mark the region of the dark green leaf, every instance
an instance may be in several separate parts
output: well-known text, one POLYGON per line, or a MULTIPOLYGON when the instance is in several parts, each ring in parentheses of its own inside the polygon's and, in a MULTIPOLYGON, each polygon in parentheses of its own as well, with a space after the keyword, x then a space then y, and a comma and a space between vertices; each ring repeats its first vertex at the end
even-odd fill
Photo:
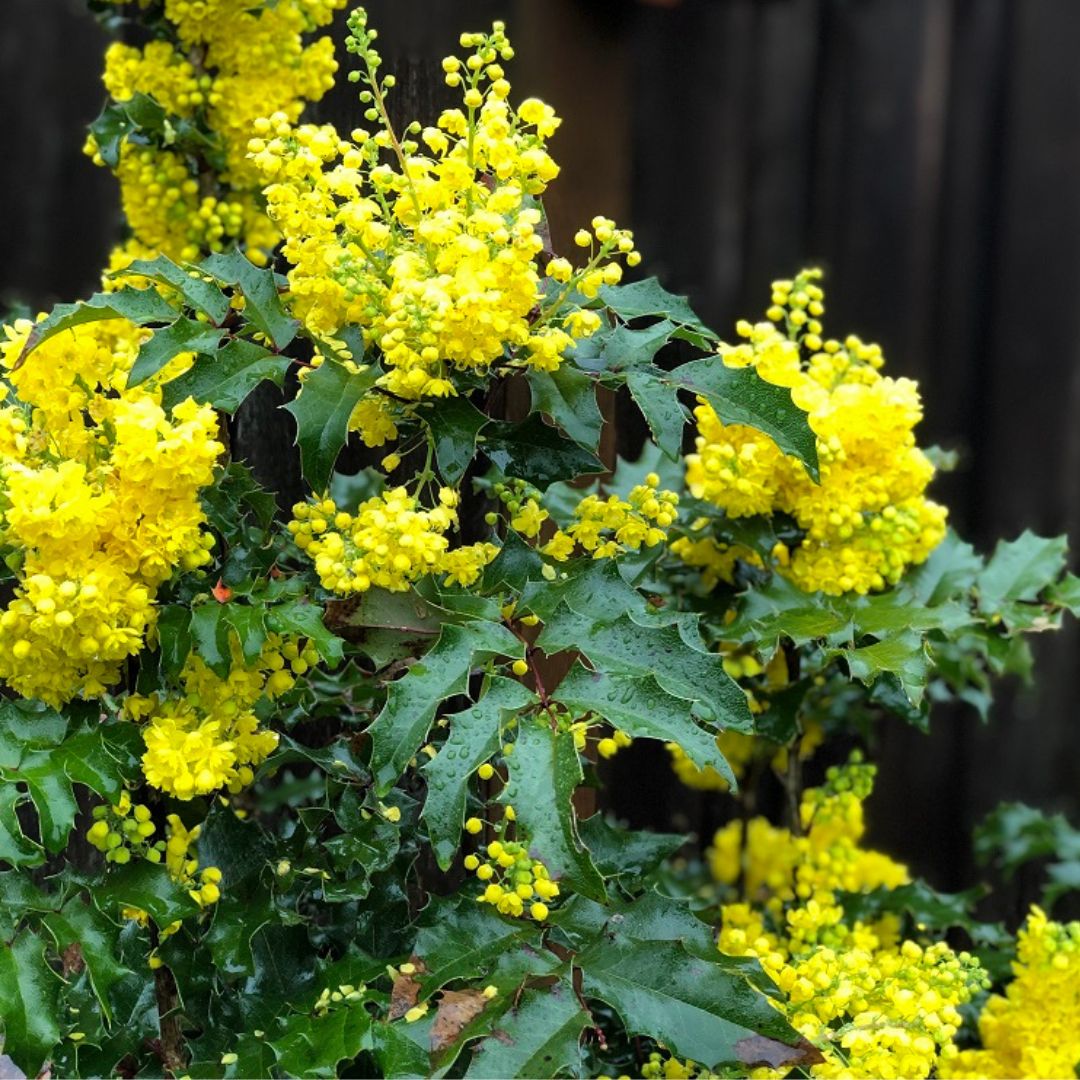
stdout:
POLYGON ((296 443, 300 449, 304 477, 317 493, 326 489, 337 458, 348 436, 348 424, 354 408, 379 376, 379 369, 373 365, 354 373, 342 364, 325 359, 305 380, 301 393, 284 407, 293 414, 297 425, 296 443))
POLYGON ((124 318, 140 326, 172 323, 177 317, 177 311, 154 289, 136 289, 127 286, 115 292, 94 294, 88 301, 57 305, 45 319, 35 324, 29 335, 16 365, 21 365, 37 347, 57 334, 80 325, 92 322, 124 318))
POLYGON ((847 663, 852 677, 870 686, 883 674, 895 674, 912 704, 918 705, 922 700, 929 674, 929 662, 923 638, 917 632, 908 632, 893 636, 874 644, 858 648, 833 650, 829 655, 843 658, 847 663))
POLYGON ((385 706, 369 730, 373 741, 371 766, 380 794, 385 795, 394 785, 425 740, 440 705, 448 698, 465 690, 470 672, 476 659, 499 655, 519 655, 523 646, 506 628, 494 623, 473 622, 460 626, 446 626, 432 649, 409 668, 405 675, 390 685, 385 706))
POLYGON ((136 274, 169 286, 178 291, 187 306, 205 315, 214 325, 220 325, 225 319, 230 309, 230 300, 219 287, 198 272, 178 265, 163 254, 151 260, 136 260, 121 272, 126 275, 136 274))
POLYGON ((189 369, 164 385, 162 397, 164 406, 170 409, 190 397, 199 403, 209 404, 225 412, 233 413, 253 390, 266 379, 280 386, 291 361, 286 357, 276 355, 261 345, 242 339, 233 339, 219 351, 199 355, 189 369))
POLYGON ((156 330, 151 337, 140 346, 138 355, 128 377, 128 389, 137 386, 158 373, 179 354, 187 352, 214 354, 224 333, 222 329, 182 316, 170 325, 156 330))
POLYGON ((687 297, 673 294, 662 287, 657 278, 651 277, 634 283, 600 287, 599 297, 604 303, 624 321, 647 316, 662 317, 682 326, 692 327, 715 340, 715 336, 701 321, 691 307, 687 297))
POLYGON ((266 608, 266 623, 269 630, 282 634, 295 634, 306 637, 312 642, 323 661, 332 666, 339 664, 343 657, 343 641, 326 627, 324 620, 324 610, 319 606, 307 600, 295 600, 266 608))
POLYGON ((635 330, 623 325, 603 334, 599 341, 600 351, 596 359, 583 359, 578 362, 584 367, 619 372, 650 367, 656 354, 670 341, 677 329, 674 323, 665 320, 639 330, 635 330))
POLYGON ((688 417, 686 410, 679 400, 677 390, 669 382, 648 371, 631 371, 627 377, 627 385, 634 400, 646 421, 657 445, 671 459, 681 458, 683 434, 688 417))
POLYGON ((562 605, 546 624, 537 644, 549 654, 562 651, 581 651, 593 664, 594 668, 613 675, 645 677, 652 675, 667 693, 695 703, 697 712, 720 727, 748 733, 754 729, 744 693, 724 670, 721 657, 688 645, 675 626, 656 627, 639 625, 626 615, 605 626, 562 605))
POLYGON ((535 413, 519 424, 492 422, 484 433, 480 447, 493 464, 508 478, 521 479, 543 490, 554 482, 602 472, 603 465, 593 454, 570 442, 556 429, 546 424, 539 415, 535 413))
POLYGON ((624 828, 605 819, 603 814, 598 813, 579 823, 580 836, 588 849, 599 872, 606 878, 621 878, 628 887, 635 887, 665 860, 681 848, 689 838, 683 835, 651 832, 624 828))
POLYGON ((4 1039, 3 1050, 30 1076, 39 1076, 60 1038, 60 1031, 57 1000, 60 983, 44 957, 44 942, 32 933, 23 931, 12 942, 0 941, 0 1014, 3 1020, 4 1039))
POLYGON ((562 1074, 573 1076, 584 1075, 580 1038, 588 1018, 571 987, 563 980, 539 990, 526 990, 499 1022, 498 1032, 476 1043, 466 1077, 484 1078, 553 1077, 562 1074))
POLYGON ((545 719, 522 717, 513 753, 508 759, 508 780, 501 797, 502 801, 514 807, 517 819, 529 839, 530 854, 544 862, 554 880, 562 879, 576 892, 602 902, 606 897, 604 882, 579 838, 572 798, 583 777, 572 733, 554 731, 545 719))
POLYGON ((737 783, 731 769, 716 743, 716 732, 703 729, 695 722, 690 702, 684 697, 676 697, 663 690, 652 675, 614 674, 603 670, 591 671, 576 663, 553 693, 553 697, 579 716, 591 712, 606 719, 612 726, 633 736, 677 743, 698 768, 713 768, 725 778, 732 790, 737 790, 737 783))
POLYGON ((106 914, 116 917, 124 907, 140 908, 148 913, 160 927, 165 927, 176 921, 197 913, 199 909, 183 887, 173 881, 164 865, 139 861, 130 863, 110 873, 104 884, 95 888, 92 897, 96 905, 106 914))
POLYGON ((444 401, 438 401, 425 415, 433 439, 436 458, 440 472, 446 483, 454 485, 460 481, 476 453, 477 436, 490 420, 466 399, 461 397, 455 397, 444 401))
POLYGON ((689 955, 678 943, 618 940, 599 942, 576 958, 583 975, 584 995, 601 999, 617 1010, 630 1033, 646 1035, 665 1045, 674 1053, 712 1068, 722 1064, 752 1066, 767 1062, 775 1067, 817 1063, 823 1059, 809 1044, 798 1045, 799 1040, 777 1010, 746 979, 741 969, 725 970, 726 957, 718 953, 714 964, 689 955))
POLYGON ((587 374, 567 363, 552 373, 532 368, 528 373, 533 409, 541 411, 551 417, 572 440, 593 453, 598 449, 603 421, 596 399, 596 384, 587 374))
POLYGON ((743 424, 754 428, 771 437, 782 451, 799 459, 814 480, 819 478, 816 438, 808 423, 807 414, 792 402, 790 389, 766 382, 753 368, 728 368, 719 357, 695 361, 677 368, 670 376, 673 383, 703 398, 710 404, 723 424, 743 424))
POLYGON ((276 349, 281 350, 293 340, 299 325, 296 320, 286 315, 280 299, 277 281, 273 270, 257 268, 238 249, 228 253, 211 255, 199 267, 222 284, 238 287, 246 301, 244 311, 245 316, 258 330, 267 335, 276 349))
POLYGON ((89 975, 94 991, 106 1020, 112 1022, 110 995, 113 988, 131 972, 118 958, 117 926, 77 895, 59 911, 51 912, 44 917, 43 922, 53 936, 57 951, 62 954, 64 950, 76 945, 89 975))
POLYGON ((423 815, 437 861, 444 870, 449 868, 458 849, 465 812, 468 784, 476 769, 497 751, 505 712, 518 713, 537 702, 535 695, 520 683, 502 677, 493 677, 482 697, 473 705, 448 717, 449 734, 439 753, 422 768, 428 786, 423 815))

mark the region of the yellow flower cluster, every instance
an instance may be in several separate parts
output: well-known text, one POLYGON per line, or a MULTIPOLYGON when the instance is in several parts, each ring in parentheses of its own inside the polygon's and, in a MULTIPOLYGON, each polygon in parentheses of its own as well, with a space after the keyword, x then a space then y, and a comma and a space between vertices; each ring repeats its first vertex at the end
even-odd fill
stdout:
MULTIPOLYGON (((611 558, 629 551, 638 551, 643 547, 653 547, 666 541, 668 529, 678 518, 678 494, 659 488, 658 474, 649 473, 644 484, 635 486, 625 500, 613 494, 604 499, 599 494, 587 495, 574 509, 575 521, 564 530, 559 529, 541 549, 544 554, 559 561, 567 560, 578 546, 592 554, 593 559, 611 558)), ((514 520, 521 520, 527 512, 523 508, 514 520)))
POLYGON ((280 112, 257 124, 249 151, 266 182, 269 213, 284 235, 292 308, 316 336, 331 337, 345 325, 360 326, 367 343, 380 349, 387 369, 379 385, 405 401, 456 394, 453 372, 485 372, 498 362, 555 370, 574 339, 594 333, 601 325, 598 314, 581 306, 604 285, 621 279, 616 254, 638 262, 631 235, 601 216, 578 235, 578 244, 589 249, 587 263, 577 268, 544 252, 543 215, 536 201, 559 171, 545 145, 560 122, 548 105, 532 98, 513 108, 503 66, 514 54, 501 22, 488 34, 462 34, 462 47, 472 51, 464 60, 449 56, 443 63, 447 84, 462 89, 462 107, 444 111, 433 127, 411 122, 401 139, 389 123, 384 99, 395 78, 377 74, 381 62, 362 8, 351 16, 348 46, 363 62, 352 78, 365 86, 360 96, 374 130, 356 129, 347 140, 331 126, 294 126, 289 115, 280 112))
MULTIPOLYGON (((123 143, 116 169, 132 240, 113 257, 114 270, 136 258, 161 253, 191 262, 239 240, 253 257, 262 262, 279 239, 262 206, 260 176, 246 155, 254 120, 276 112, 295 122, 309 102, 318 101, 333 84, 337 66, 332 39, 325 36, 305 45, 305 34, 329 23, 346 0, 262 0, 240 4, 232 0, 165 0, 163 12, 169 40, 152 40, 142 48, 117 42, 107 50, 104 77, 107 92, 120 104, 140 93, 153 97, 170 116, 196 125, 210 137, 205 146, 169 148, 168 137, 161 146, 123 143)), ((98 164, 104 164, 93 136, 85 148, 98 164)))
POLYGON ((237 642, 232 640, 232 662, 227 678, 219 677, 199 656, 191 653, 181 673, 182 695, 130 696, 125 703, 126 713, 134 719, 147 721, 143 733, 146 750, 141 762, 148 783, 184 801, 226 787, 234 793, 251 784, 254 770, 277 746, 278 734, 262 728, 254 709, 262 698, 274 699, 292 688, 297 676, 309 670, 319 659, 313 646, 270 635, 257 663, 245 664, 237 642))
POLYGON ((473 583, 498 551, 492 544, 480 543, 450 550, 446 532, 457 525, 457 493, 451 488, 440 488, 438 505, 428 510, 421 507, 416 496, 401 486, 362 502, 354 514, 339 510, 331 498, 295 505, 288 527, 298 547, 313 561, 320 581, 327 590, 343 594, 364 592, 373 587, 402 592, 424 575, 438 573, 465 586, 473 583))
POLYGON ((715 1080, 715 1074, 689 1059, 683 1060, 654 1051, 649 1054, 649 1060, 642 1065, 641 1075, 646 1080, 715 1080))
MULTIPOLYGON (((149 806, 132 802, 129 794, 125 790, 115 806, 99 805, 91 812, 95 822, 86 833, 86 839, 112 863, 122 865, 129 863, 133 857, 142 858, 154 864, 164 862, 173 880, 189 889, 189 893, 200 906, 210 906, 220 898, 221 871, 215 867, 208 867, 199 872, 197 858, 189 851, 199 837, 200 826, 187 830, 177 814, 169 814, 166 820, 165 839, 151 841, 157 829, 149 806)), ((139 908, 127 908, 124 915, 145 924, 148 914, 139 908)))
POLYGON ((139 651, 156 618, 155 593, 177 568, 196 569, 209 561, 213 538, 202 529, 205 519, 198 494, 212 481, 215 462, 224 449, 216 438, 218 423, 213 410, 188 400, 165 413, 154 380, 128 391, 126 377, 147 334, 123 320, 87 324, 47 340, 20 367, 15 366, 34 324, 22 319, 5 329, 6 341, 0 343, 0 363, 6 371, 6 386, 0 386, 0 524, 7 563, 18 573, 15 594, 0 617, 0 676, 17 692, 58 706, 79 694, 97 696, 118 679, 124 661, 139 651))
POLYGON ((702 570, 702 586, 707 591, 711 591, 721 582, 732 584, 737 563, 742 562, 759 568, 764 566, 762 558, 750 548, 738 543, 730 544, 719 541, 710 536, 693 535, 707 529, 710 524, 709 518, 697 518, 690 527, 690 535, 679 537, 670 544, 670 551, 688 565, 702 570))
POLYGON ((486 847, 486 860, 470 853, 464 860, 465 869, 475 873, 480 881, 486 883, 484 891, 477 900, 493 905, 500 913, 516 917, 528 916, 541 923, 550 915, 548 903, 560 895, 559 885, 550 879, 548 870, 543 863, 530 857, 527 844, 503 839, 490 842, 486 847))
POLYGON ((924 944, 898 938, 896 918, 884 917, 876 923, 846 922, 837 894, 900 886, 908 880, 907 869, 879 853, 858 848, 863 829, 862 804, 872 787, 873 768, 855 763, 841 769, 830 769, 825 787, 806 791, 800 807, 804 836, 774 827, 760 817, 749 822, 744 847, 739 821, 718 832, 711 857, 715 877, 730 886, 741 880, 748 901, 723 905, 718 945, 722 953, 756 956, 786 996, 785 1012, 791 1024, 821 1050, 826 1060, 809 1068, 813 1077, 927 1077, 942 1058, 956 1052, 951 1042, 962 1020, 958 1009, 988 982, 975 959, 942 943, 924 944))
MULTIPOLYGON (((736 326, 743 343, 718 347, 724 363, 731 367, 752 366, 767 382, 790 388, 795 404, 805 410, 816 437, 822 483, 813 483, 799 463, 785 456, 768 437, 744 424, 723 425, 712 408, 702 401, 695 411, 698 423, 697 452, 687 457, 687 484, 693 496, 711 501, 732 518, 781 512, 792 516, 806 534, 791 552, 781 545, 773 553, 781 572, 807 591, 867 593, 895 583, 908 566, 922 562, 945 535, 946 510, 924 496, 935 467, 916 445, 913 430, 923 413, 916 383, 882 375, 882 350, 851 335, 843 341, 822 338, 823 291, 817 283, 820 271, 804 271, 793 281, 775 281, 768 320, 755 325, 742 321, 736 326)), ((721 556, 697 544, 684 544, 684 553, 714 569, 714 577, 725 578, 731 573, 721 556)))
POLYGON ((1034 906, 1018 936, 1017 958, 1013 965, 1014 976, 1002 995, 991 995, 979 1016, 979 1032, 983 1049, 962 1051, 942 1065, 938 1074, 947 1078, 1007 1077, 1012 1078, 1051 1078, 1075 1076, 1080 1063, 1080 921, 1063 924, 1049 920, 1042 910, 1034 906))

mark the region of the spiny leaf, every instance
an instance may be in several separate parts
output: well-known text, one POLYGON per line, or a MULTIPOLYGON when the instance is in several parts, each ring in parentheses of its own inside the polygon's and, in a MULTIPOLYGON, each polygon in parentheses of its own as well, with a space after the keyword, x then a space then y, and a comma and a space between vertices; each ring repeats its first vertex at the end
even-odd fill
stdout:
POLYGON ((690 701, 665 692, 651 675, 621 675, 603 671, 591 671, 576 662, 573 668, 553 692, 552 697, 566 706, 577 715, 592 712, 604 718, 615 727, 633 736, 677 743, 698 768, 713 768, 727 780, 732 790, 737 790, 737 784, 729 764, 717 746, 716 733, 704 730, 694 721, 690 701))
POLYGON ((317 493, 326 489, 337 458, 348 436, 348 423, 355 407, 379 376, 379 370, 374 366, 362 368, 356 374, 344 365, 327 359, 305 380, 301 393, 291 402, 283 407, 294 416, 297 426, 296 443, 300 449, 304 477, 317 493))
POLYGON ((427 793, 422 815, 440 868, 448 869, 457 851, 465 812, 468 784, 476 769, 491 757, 498 748, 500 732, 505 713, 523 711, 538 699, 519 682, 494 676, 482 697, 473 705, 448 717, 449 735, 436 756, 424 766, 423 771, 427 784, 427 793))
POLYGON ((168 410, 190 397, 199 403, 205 403, 230 414, 236 411, 248 395, 263 381, 269 380, 280 386, 291 361, 286 357, 276 355, 261 345, 242 339, 232 339, 221 350, 198 355, 191 367, 163 386, 162 400, 168 410))
POLYGON ((14 367, 21 366, 36 348, 59 333, 87 323, 123 318, 141 326, 173 323, 177 317, 177 310, 154 289, 137 289, 127 286, 115 292, 96 294, 86 301, 57 305, 45 319, 35 324, 14 367))
POLYGON ((670 293, 661 285, 655 276, 634 283, 600 287, 599 296, 604 304, 621 318, 627 320, 648 316, 662 317, 682 326, 692 327, 714 340, 716 336, 701 321, 691 307, 687 297, 670 293))
POLYGON ((561 980, 541 990, 525 990, 500 1020, 496 1032, 475 1044, 471 1063, 466 1074, 468 1078, 522 1078, 582 1075, 583 1066, 580 1039, 588 1018, 569 983, 561 980))
POLYGON ((892 674, 899 680, 912 704, 917 705, 921 703, 929 675, 929 660, 923 638, 917 632, 909 632, 892 636, 880 642, 858 648, 833 650, 828 655, 843 658, 847 663, 852 677, 870 686, 882 675, 892 674))
POLYGON ((508 780, 501 797, 506 804, 512 805, 530 843, 530 854, 544 862, 554 879, 563 879, 576 892, 600 901, 606 898, 604 883, 579 837, 572 797, 583 776, 572 733, 554 731, 544 719, 522 718, 513 754, 508 760, 508 780))
POLYGON ((45 958, 44 942, 31 932, 23 931, 12 941, 0 941, 0 1015, 3 1019, 4 1037, 3 1050, 30 1076, 39 1076, 60 1038, 57 998, 60 984, 45 958))
POLYGON ((197 271, 179 265, 164 255, 160 255, 151 260, 136 260, 119 273, 123 275, 137 275, 171 287, 179 292, 186 305, 203 314, 215 325, 220 325, 225 319, 230 308, 230 300, 220 288, 197 271))
POLYGON ((437 463, 444 480, 449 484, 458 484, 476 454, 477 436, 488 423, 490 419, 464 398, 456 397, 443 401, 438 401, 425 416, 432 435, 437 463))
POLYGON ((425 740, 440 705, 448 698, 466 689, 469 674, 477 657, 520 654, 521 644, 504 626, 487 622, 472 622, 459 626, 446 626, 432 649, 409 668, 407 673, 389 686, 386 704, 369 730, 373 743, 371 766, 380 794, 385 795, 394 785, 425 740))
POLYGON ((151 337, 141 345, 136 359, 128 376, 127 385, 129 389, 139 385, 158 373, 179 354, 187 352, 214 354, 224 333, 223 329, 182 316, 171 324, 155 331, 151 337))
POLYGON ((550 416, 570 438, 586 449, 596 453, 598 448, 603 421, 596 399, 596 384, 587 374, 568 364, 564 364, 552 373, 532 368, 528 374, 533 408, 550 416))
POLYGON ((220 283, 238 288, 245 298, 244 315, 260 331, 266 335, 278 350, 285 348, 295 337, 299 324, 297 320, 286 315, 279 294, 277 279, 272 270, 258 268, 237 249, 228 253, 212 254, 200 264, 200 269, 220 283))
POLYGON ((793 402, 790 389, 768 383, 752 368, 728 368, 718 357, 690 362, 676 369, 669 376, 673 383, 705 399, 724 424, 740 424, 752 427, 769 436, 783 452, 799 459, 814 480, 820 479, 815 437, 809 425, 806 413, 793 402))
POLYGON ((602 940, 579 955, 575 961, 582 973, 584 995, 604 1000, 618 1012, 630 1033, 650 1036, 679 1056, 691 1058, 712 1069, 720 1065, 754 1066, 762 1062, 764 1052, 775 1053, 774 1068, 821 1062, 821 1056, 809 1043, 800 1044, 797 1036, 763 995, 753 988, 739 969, 725 971, 725 958, 718 952, 716 964, 689 955, 678 942, 647 942, 618 939, 602 940))
POLYGON ((679 400, 678 391, 669 381, 658 377, 649 371, 631 371, 627 377, 627 385, 634 400, 646 421, 657 445, 672 460, 680 459, 683 434, 688 417, 686 410, 679 400))
POLYGON ((562 651, 580 651, 590 660, 595 668, 609 674, 643 677, 651 675, 667 693, 695 703, 697 712, 720 727, 748 733, 752 731, 752 721, 744 693, 723 669, 722 659, 716 654, 709 654, 687 644, 675 626, 640 626, 626 615, 609 624, 598 624, 591 618, 572 611, 564 605, 557 610, 547 623, 537 643, 549 654, 562 651))
POLYGON ((602 463, 593 454, 570 442, 556 429, 547 424, 535 413, 519 424, 492 422, 484 431, 480 447, 493 464, 507 477, 524 480, 543 490, 553 483, 603 471, 602 463))

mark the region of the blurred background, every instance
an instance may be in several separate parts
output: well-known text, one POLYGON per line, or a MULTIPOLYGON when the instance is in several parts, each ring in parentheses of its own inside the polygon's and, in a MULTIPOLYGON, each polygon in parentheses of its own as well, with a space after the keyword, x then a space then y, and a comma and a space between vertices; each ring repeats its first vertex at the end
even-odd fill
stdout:
MULTIPOLYGON (((950 505, 954 527, 983 550, 1029 527, 1044 534, 1069 533, 1080 546, 1080 304, 1080 4, 1075 0, 368 0, 388 69, 398 72, 397 108, 405 115, 432 116, 448 101, 437 60, 455 48, 458 33, 504 18, 518 52, 510 74, 517 96, 542 95, 565 117, 552 149, 564 169, 548 203, 558 247, 597 212, 635 229, 647 272, 689 296, 703 318, 724 336, 738 316, 761 316, 772 280, 813 264, 827 269, 827 332, 841 337, 850 330, 883 344, 891 373, 919 379, 926 407, 920 441, 958 451, 959 468, 936 481, 935 496, 950 505)), ((41 307, 92 292, 120 224, 114 180, 81 155, 85 126, 105 104, 99 69, 106 38, 79 0, 3 0, 5 27, 0 39, 0 108, 6 133, 0 204, 4 208, 0 303, 41 307)), ((1080 659, 1076 627, 1037 641, 1037 683, 1003 689, 987 729, 970 710, 935 713, 929 738, 895 723, 883 730, 883 765, 871 810, 874 838, 945 889, 971 882, 970 826, 1001 799, 1021 799, 1080 821, 1080 659)), ((661 809, 670 778, 640 769, 615 805, 642 824, 661 809)), ((361 116, 345 80, 316 114, 351 128, 361 116)), ((699 808, 689 827, 708 825, 712 811, 699 808)))

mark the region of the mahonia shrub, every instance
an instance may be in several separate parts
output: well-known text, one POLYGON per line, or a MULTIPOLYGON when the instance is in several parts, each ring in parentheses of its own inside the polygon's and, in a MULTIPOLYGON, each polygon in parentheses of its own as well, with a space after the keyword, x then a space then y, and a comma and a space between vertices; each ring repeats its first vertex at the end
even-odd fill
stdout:
POLYGON ((0 534, 6 587, 0 617, 0 1072, 36 1076, 902 1077, 1063 1076, 1080 1060, 1079 926, 1052 918, 1080 877, 1080 842, 1065 820, 1006 805, 978 830, 977 855, 1007 874, 1035 859, 1046 869, 1045 895, 1015 930, 975 915, 977 892, 943 895, 863 840, 878 728, 889 721, 927 726, 931 702, 958 700, 987 712, 994 678, 1031 668, 1024 633, 1052 629, 1080 600, 1063 541, 1025 534, 983 558, 952 532, 927 490, 942 456, 915 441, 922 406, 914 382, 885 374, 883 352, 854 335, 828 337, 820 273, 775 282, 763 320, 739 322, 729 345, 653 278, 622 282, 641 261, 631 233, 603 215, 581 223, 573 257, 552 251, 541 197, 560 172, 549 146, 560 120, 543 101, 513 96, 507 27, 465 33, 440 70, 459 106, 394 127, 386 101, 394 89, 363 9, 349 15, 345 48, 360 97, 353 130, 303 121, 338 69, 328 28, 343 0, 91 0, 105 24, 126 30, 105 58, 110 103, 93 127, 87 152, 117 175, 129 230, 95 296, 7 326, 0 352, 0 534), (729 818, 710 838, 630 829, 600 811, 610 758, 652 743, 673 783, 696 788, 729 818), (234 455, 237 409, 267 380, 284 388, 307 492, 298 500, 264 488, 234 455), (600 391, 616 391, 641 414, 651 436, 635 462, 602 458, 600 391))

